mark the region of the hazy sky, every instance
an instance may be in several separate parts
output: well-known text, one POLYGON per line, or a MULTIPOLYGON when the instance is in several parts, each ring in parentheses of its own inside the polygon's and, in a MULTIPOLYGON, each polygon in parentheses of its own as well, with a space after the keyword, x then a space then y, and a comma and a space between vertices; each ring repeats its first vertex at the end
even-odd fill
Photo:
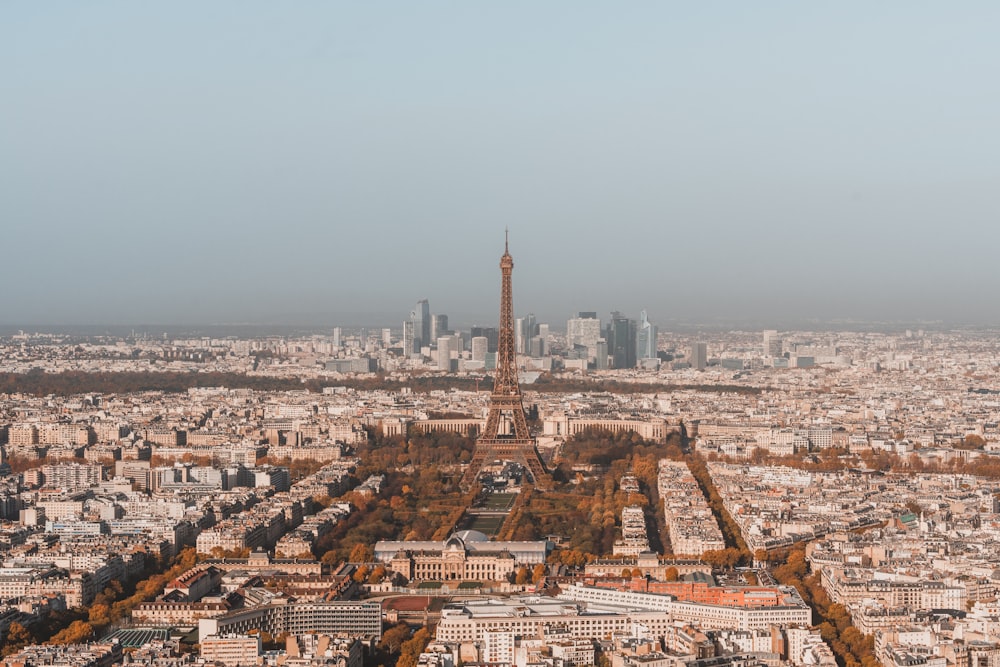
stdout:
POLYGON ((1000 39, 1000 2, 743 2, 250 2, 20 2, 0 5, 0 268, 0 323, 161 323, 315 321, 402 320, 419 297, 456 320, 496 321, 504 226, 510 227, 517 315, 532 310, 558 327, 577 310, 649 312, 652 321, 832 317, 1000 323, 1000 39))

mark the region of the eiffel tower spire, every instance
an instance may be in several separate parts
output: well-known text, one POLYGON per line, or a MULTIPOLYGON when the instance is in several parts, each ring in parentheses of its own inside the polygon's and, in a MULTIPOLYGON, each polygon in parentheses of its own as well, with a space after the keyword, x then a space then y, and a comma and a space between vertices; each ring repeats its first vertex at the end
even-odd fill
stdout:
POLYGON ((545 469, 527 425, 517 375, 514 339, 512 280, 513 260, 509 252, 509 233, 505 232, 505 250, 500 260, 501 277, 501 298, 497 364, 486 427, 477 441, 473 457, 463 480, 465 486, 472 486, 484 464, 497 459, 513 460, 525 467, 537 487, 551 486, 551 479, 545 469))

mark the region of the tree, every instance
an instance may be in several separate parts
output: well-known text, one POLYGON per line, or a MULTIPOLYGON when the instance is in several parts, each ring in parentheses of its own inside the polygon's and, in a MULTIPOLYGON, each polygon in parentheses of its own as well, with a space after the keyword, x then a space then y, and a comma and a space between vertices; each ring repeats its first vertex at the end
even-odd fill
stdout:
POLYGON ((47 643, 57 645, 82 643, 90 639, 93 634, 93 628, 90 623, 81 620, 77 620, 72 622, 69 626, 52 637, 47 643))
POLYGON ((348 560, 353 563, 367 563, 374 560, 374 549, 367 544, 363 543, 357 543, 351 550, 348 560))
POLYGON ((987 443, 983 437, 976 434, 968 434, 956 448, 971 450, 980 450, 984 448, 987 443))
POLYGON ((395 667, 416 667, 418 658, 430 641, 431 637, 427 628, 421 628, 409 639, 402 644, 400 650, 400 656, 395 667))
POLYGON ((111 609, 108 604, 100 603, 93 603, 89 609, 88 615, 88 619, 91 624, 95 626, 103 626, 108 625, 111 621, 111 609))
POLYGON ((664 572, 664 581, 671 582, 678 581, 679 577, 679 573, 678 568, 674 566, 669 566, 664 572))
POLYGON ((545 565, 540 563, 534 566, 531 575, 531 582, 536 585, 544 578, 546 573, 546 569, 545 565))
POLYGON ((24 625, 14 620, 9 626, 7 632, 0 655, 6 656, 11 655, 17 652, 23 647, 31 643, 33 639, 31 634, 24 625))
POLYGON ((732 568, 738 563, 741 557, 741 552, 737 549, 731 547, 720 550, 709 550, 704 552, 701 557, 701 560, 717 568, 732 568))
POLYGON ((396 625, 384 632, 378 646, 389 653, 394 653, 398 652, 403 643, 409 639, 411 635, 410 628, 404 622, 396 625))
POLYGON ((529 579, 529 574, 528 569, 524 566, 522 566, 517 570, 514 583, 518 585, 523 585, 528 583, 529 579))

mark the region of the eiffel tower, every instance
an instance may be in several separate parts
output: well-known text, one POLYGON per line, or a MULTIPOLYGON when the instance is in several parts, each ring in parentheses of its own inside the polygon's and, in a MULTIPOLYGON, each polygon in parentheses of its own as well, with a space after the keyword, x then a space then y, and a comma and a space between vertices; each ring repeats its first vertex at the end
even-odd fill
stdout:
POLYGON ((484 465, 496 460, 511 460, 524 466, 537 488, 551 488, 552 481, 540 457, 527 425, 518 381, 515 356, 512 295, 512 279, 513 260, 509 252, 509 239, 505 239, 505 251, 500 261, 502 277, 500 319, 496 370, 486 426, 476 443, 474 453, 463 479, 463 486, 469 488, 474 484, 484 465))

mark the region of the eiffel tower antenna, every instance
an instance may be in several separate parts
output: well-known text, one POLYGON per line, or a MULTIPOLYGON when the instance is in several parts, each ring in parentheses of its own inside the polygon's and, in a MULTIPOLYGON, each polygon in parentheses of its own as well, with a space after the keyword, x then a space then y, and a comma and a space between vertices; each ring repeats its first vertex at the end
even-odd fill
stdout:
POLYGON ((512 285, 513 260, 509 252, 509 231, 505 229, 505 251, 499 262, 502 276, 499 337, 498 342, 497 363, 486 426, 477 441, 472 459, 463 479, 463 485, 468 488, 474 484, 484 465, 496 460, 511 460, 524 466, 536 486, 540 488, 551 487, 552 481, 540 457, 527 425, 517 375, 514 336, 512 285))

